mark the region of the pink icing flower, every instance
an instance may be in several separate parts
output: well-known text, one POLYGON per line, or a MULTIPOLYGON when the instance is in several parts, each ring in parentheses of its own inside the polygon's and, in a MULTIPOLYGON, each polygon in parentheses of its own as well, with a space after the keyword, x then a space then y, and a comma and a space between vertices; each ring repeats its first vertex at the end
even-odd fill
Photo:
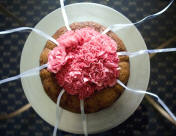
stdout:
POLYGON ((54 73, 56 73, 60 70, 62 65, 64 65, 65 61, 66 54, 65 49, 63 46, 58 46, 56 47, 49 53, 48 58, 48 70, 54 73))
POLYGON ((79 95, 79 98, 82 99, 86 98, 92 95, 96 90, 99 91, 104 88, 111 87, 116 84, 116 80, 119 74, 118 68, 118 64, 119 60, 116 52, 117 46, 115 42, 109 37, 98 32, 91 28, 84 28, 79 30, 73 31, 69 31, 64 34, 56 40, 59 42, 59 46, 54 48, 49 54, 48 61, 48 70, 56 74, 56 78, 59 85, 65 89, 69 94, 74 95, 79 95))

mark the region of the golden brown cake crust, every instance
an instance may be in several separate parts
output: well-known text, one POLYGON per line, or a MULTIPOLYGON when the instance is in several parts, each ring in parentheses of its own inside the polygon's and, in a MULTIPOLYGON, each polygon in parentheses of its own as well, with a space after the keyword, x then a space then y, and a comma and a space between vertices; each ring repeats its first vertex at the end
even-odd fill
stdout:
MULTIPOLYGON (((96 112, 102 109, 106 108, 111 105, 119 98, 122 93, 124 89, 119 85, 118 84, 111 88, 107 88, 100 91, 96 91, 93 95, 88 98, 84 100, 85 105, 84 103, 85 112, 87 113, 91 113, 96 112)), ((57 101, 57 98, 61 90, 61 88, 56 82, 55 76, 54 74, 49 72, 47 69, 44 69, 40 71, 40 75, 43 86, 45 91, 50 98, 55 102, 57 101)), ((60 106, 63 108, 72 112, 80 113, 80 101, 78 97, 78 96, 69 95, 66 91, 61 98, 60 106)), ((125 84, 126 84, 129 78, 129 58, 126 56, 119 56, 120 61, 119 64, 120 68, 119 80, 120 80, 125 84)), ((77 22, 79 23, 74 23, 70 25, 70 26, 72 30, 80 29, 86 27, 90 27, 95 29, 96 31, 101 32, 106 29, 105 28, 105 27, 97 23, 93 22, 77 22)), ((56 47, 56 44, 52 43, 51 41, 47 41, 46 45, 42 52, 40 56, 40 65, 46 64, 48 60, 48 55, 49 51, 56 47)), ((118 53, 120 51, 125 51, 126 49, 123 42, 118 38, 116 34, 112 32, 108 32, 107 35, 111 37, 117 44, 118 45, 117 49, 118 53)), ((53 38, 57 39, 58 38, 67 31, 66 27, 61 27, 53 36, 53 38)))

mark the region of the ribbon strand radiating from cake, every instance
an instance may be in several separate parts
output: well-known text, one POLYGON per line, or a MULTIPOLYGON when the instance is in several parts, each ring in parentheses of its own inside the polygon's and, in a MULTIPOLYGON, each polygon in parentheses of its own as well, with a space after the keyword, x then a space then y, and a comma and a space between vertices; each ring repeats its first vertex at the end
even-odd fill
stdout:
POLYGON ((44 64, 44 65, 31 69, 24 72, 18 75, 11 77, 1 80, 0 79, 0 84, 6 83, 11 81, 16 80, 23 77, 27 77, 31 76, 38 75, 40 70, 41 70, 48 67, 48 64, 44 64))
POLYGON ((147 50, 142 50, 134 52, 118 52, 116 53, 120 56, 126 55, 132 58, 133 57, 135 57, 139 55, 148 54, 159 53, 174 52, 176 51, 176 48, 167 48, 163 49, 159 49, 147 50))
POLYGON ((58 96, 57 100, 56 109, 56 121, 53 132, 53 136, 56 136, 59 123, 60 119, 61 114, 60 116, 61 113, 60 102, 61 98, 65 91, 66 90, 62 89, 58 96))
POLYGON ((119 84, 123 87, 128 91, 135 93, 142 94, 147 94, 152 96, 156 98, 159 103, 168 113, 176 122, 176 117, 175 116, 165 103, 160 99, 158 95, 153 93, 141 90, 133 89, 129 88, 123 84, 120 80, 117 79, 117 83, 119 84))
MULTIPOLYGON (((21 27, 13 29, 2 31, 0 31, 0 35, 8 34, 12 33, 25 31, 27 30, 31 30, 35 32, 39 35, 51 41, 57 45, 59 45, 59 43, 52 37, 40 30, 35 28, 27 27, 21 27)), ((48 67, 48 64, 47 64, 34 68, 31 69, 26 71, 25 72, 15 76, 11 77, 1 80, 0 79, 0 84, 6 83, 11 81, 16 80, 20 78, 25 77, 33 76, 38 74, 38 70, 39 71, 43 69, 48 67)))
POLYGON ((87 127, 87 120, 86 115, 84 109, 84 100, 80 100, 80 104, 81 114, 83 126, 84 135, 87 136, 88 136, 87 127))
POLYGON ((19 28, 9 29, 11 30, 0 31, 0 35, 8 34, 16 32, 21 32, 27 30, 31 30, 35 32, 39 35, 45 38, 46 38, 46 39, 51 41, 57 45, 58 45, 58 42, 52 37, 40 30, 35 28, 27 27, 17 27, 19 28))
POLYGON ((64 21, 65 25, 68 31, 69 30, 70 32, 71 29, 68 22, 68 18, 65 10, 64 1, 66 0, 60 0, 61 10, 64 21))
POLYGON ((172 4, 174 1, 175 0, 171 0, 167 6, 165 8, 158 12, 154 14, 147 16, 140 20, 134 23, 124 24, 117 24, 111 25, 105 30, 104 30, 102 34, 106 34, 108 31, 113 30, 111 31, 116 31, 129 27, 134 25, 138 25, 145 22, 146 21, 154 18, 160 15, 166 11, 172 4))

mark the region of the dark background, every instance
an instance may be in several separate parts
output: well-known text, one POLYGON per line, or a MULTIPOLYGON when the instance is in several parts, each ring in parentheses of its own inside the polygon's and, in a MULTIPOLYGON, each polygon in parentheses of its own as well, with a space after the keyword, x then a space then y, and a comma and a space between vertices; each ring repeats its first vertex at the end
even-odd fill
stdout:
MULTIPOLYGON (((126 121, 117 127, 103 133, 94 135, 95 136, 152 136, 156 135, 163 136, 172 136, 176 135, 176 127, 164 118, 150 105, 148 101, 144 97, 144 99, 134 114, 126 121)), ((28 26, 33 27, 47 14, 60 7, 59 0, 0 0, 0 5, 18 18, 12 17, 6 14, 1 6, 0 9, 0 31, 25 25, 28 26)), ((176 115, 176 53, 166 53, 164 54, 158 54, 153 58, 151 60, 151 71, 150 82, 148 88, 152 92, 157 93, 176 115)), ((31 107, 29 110, 16 117, 2 121, 0 119, 0 136, 52 136, 53 127, 48 124, 38 116, 31 107)), ((139 26, 138 27, 149 49, 153 49, 159 47, 162 43, 166 42, 171 38, 176 38, 176 1, 174 4, 162 15, 139 26)), ((29 33, 28 32, 18 33, 4 35, 0 35, 0 79, 2 79, 19 74, 19 67, 21 52, 25 41, 29 33)), ((168 4, 168 0, 86 0, 88 1, 103 4, 112 7, 126 16, 133 22, 137 21, 148 15, 156 12, 162 9, 168 4)), ((20 80, 9 83, 0 86, 0 115, 14 111, 19 108, 28 103, 21 86, 20 80)), ((65 4, 80 2, 84 0, 66 0, 65 4)), ((176 47, 176 40, 174 40, 166 47, 176 47)), ((63 136, 72 136, 75 135, 64 132, 58 132, 63 136)))

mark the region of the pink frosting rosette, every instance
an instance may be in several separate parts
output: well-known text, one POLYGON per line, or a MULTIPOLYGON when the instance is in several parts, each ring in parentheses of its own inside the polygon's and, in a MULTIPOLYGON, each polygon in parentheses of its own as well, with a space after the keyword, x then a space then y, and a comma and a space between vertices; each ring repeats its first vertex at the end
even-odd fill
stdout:
POLYGON ((81 28, 83 29, 72 31, 68 31, 58 38, 59 45, 52 50, 49 54, 48 59, 48 71, 55 73, 56 79, 59 85, 65 89, 69 94, 74 95, 79 95, 79 98, 82 99, 86 98, 92 95, 95 91, 99 91, 107 87, 111 87, 116 84, 116 80, 119 74, 118 64, 119 60, 118 56, 116 52, 117 48, 117 44, 109 36, 100 33, 91 28, 81 28))

